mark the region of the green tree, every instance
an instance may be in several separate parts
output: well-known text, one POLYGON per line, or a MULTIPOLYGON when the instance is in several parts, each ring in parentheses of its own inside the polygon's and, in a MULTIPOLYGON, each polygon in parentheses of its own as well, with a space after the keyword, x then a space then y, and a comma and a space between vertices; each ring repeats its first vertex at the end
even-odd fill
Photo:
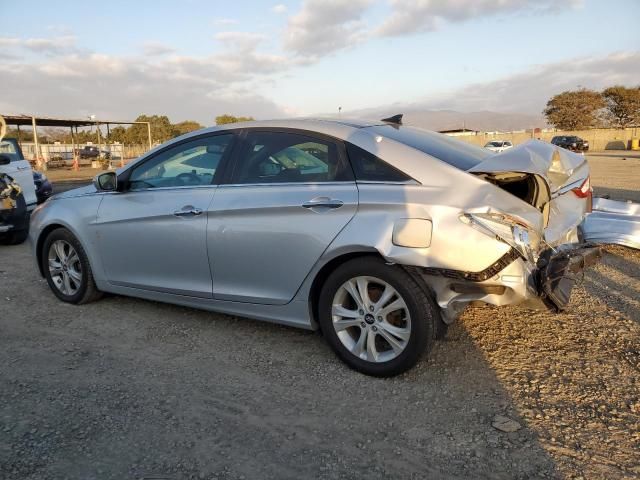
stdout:
POLYGON ((19 136, 17 128, 8 128, 5 137, 8 138, 20 138, 21 141, 28 142, 33 141, 33 135, 30 130, 20 129, 20 134, 19 136))
MULTIPOLYGON (((166 115, 139 115, 135 121, 138 122, 149 122, 151 129, 152 143, 162 143, 174 137, 173 126, 166 115)), ((148 143, 148 138, 147 125, 143 124, 134 124, 127 129, 126 142, 130 144, 145 145, 148 143)))
POLYGON ((173 125, 174 136, 178 136, 197 130, 204 128, 204 126, 195 121, 187 120, 173 125))
POLYGON ((232 115, 226 114, 222 114, 224 115, 216 116, 215 121, 216 125, 221 125, 242 122, 248 121, 252 121, 255 119, 252 117, 241 117, 243 116, 237 117, 232 115))
POLYGON ((117 126, 110 129, 109 142, 114 142, 125 143, 127 136, 127 131, 128 129, 122 126, 117 126))
POLYGON ((552 97, 547 103, 546 107, 543 111, 548 123, 561 130, 577 130, 597 126, 599 121, 599 114, 606 105, 604 100, 601 94, 592 90, 582 89, 575 91, 566 91, 552 97))
POLYGON ((607 112, 607 116, 613 126, 623 128, 629 126, 640 124, 640 87, 631 88, 627 88, 623 86, 614 86, 606 89, 601 93, 606 103, 607 112))

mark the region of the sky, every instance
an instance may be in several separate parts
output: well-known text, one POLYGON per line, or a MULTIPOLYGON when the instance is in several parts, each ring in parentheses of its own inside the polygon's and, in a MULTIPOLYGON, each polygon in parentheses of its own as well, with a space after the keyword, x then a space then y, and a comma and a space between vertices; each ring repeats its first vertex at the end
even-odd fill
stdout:
POLYGON ((368 110, 432 109, 540 114, 550 95, 581 87, 599 89, 616 84, 640 86, 640 0, 314 0, 292 1, 110 0, 106 2, 67 1, 63 2, 0 0, 0 16, 4 19, 0 40, 0 114, 21 113, 78 118, 95 115, 100 119, 132 120, 139 114, 166 114, 174 122, 190 119, 210 126, 219 114, 250 115, 258 119, 337 114, 339 106, 343 116, 359 116, 368 110))

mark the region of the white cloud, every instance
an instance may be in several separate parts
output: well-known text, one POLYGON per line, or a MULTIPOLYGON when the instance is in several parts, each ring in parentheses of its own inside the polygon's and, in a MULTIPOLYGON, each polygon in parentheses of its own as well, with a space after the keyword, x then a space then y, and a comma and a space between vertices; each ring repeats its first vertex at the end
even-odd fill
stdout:
POLYGON ((306 0, 297 14, 289 17, 284 36, 284 47, 296 54, 314 59, 357 44, 366 37, 366 26, 362 18, 365 12, 372 5, 372 0, 306 0))
POLYGON ((258 44, 266 38, 264 35, 251 32, 229 31, 215 33, 214 39, 224 44, 226 48, 233 49, 245 50, 257 48, 258 44))
POLYGON ((272 7, 272 12, 279 14, 283 14, 287 13, 288 10, 286 5, 282 4, 277 4, 272 7))
POLYGON ((420 107, 433 109, 448 109, 464 111, 479 111, 486 110, 540 114, 549 98, 566 90, 574 90, 581 87, 598 90, 617 84, 635 86, 640 83, 640 52, 620 52, 600 57, 572 58, 557 62, 533 67, 523 72, 493 81, 471 85, 464 88, 448 92, 440 92, 418 103, 420 107))
MULTIPOLYGON (((72 52, 77 50, 76 43, 76 37, 72 35, 64 35, 50 38, 30 38, 6 37, 0 37, 0 46, 11 50, 24 49, 31 51, 38 54, 47 55, 58 55, 72 52)), ((9 52, 3 52, 5 55, 9 52)))
MULTIPOLYGON (((145 44, 147 55, 124 57, 87 52, 77 52, 52 58, 43 55, 39 61, 17 58, 11 63, 0 63, 0 76, 5 94, 0 99, 0 112, 30 112, 38 114, 75 117, 94 112, 104 118, 131 119, 142 113, 168 114, 174 120, 194 119, 210 125, 215 115, 226 113, 253 116, 259 118, 284 116, 278 105, 257 93, 253 85, 259 84, 265 75, 280 72, 288 67, 288 61, 282 56, 260 53, 256 49, 263 36, 242 32, 222 32, 215 37, 225 46, 222 53, 201 57, 172 55, 167 57, 168 48, 160 44, 145 44)), ((16 42, 3 37, 1 43, 26 48, 23 41, 16 42)))
POLYGON ((175 52, 176 50, 164 44, 157 42, 145 42, 143 45, 143 51, 144 55, 149 56, 160 56, 170 54, 175 52))
POLYGON ((444 24, 467 21, 474 18, 499 14, 510 14, 519 12, 546 13, 577 6, 582 4, 582 0, 448 0, 444 1, 432 0, 414 0, 410 1, 398 0, 390 0, 391 14, 389 18, 378 27, 376 33, 382 36, 393 36, 406 35, 418 32, 426 32, 435 30, 444 24))

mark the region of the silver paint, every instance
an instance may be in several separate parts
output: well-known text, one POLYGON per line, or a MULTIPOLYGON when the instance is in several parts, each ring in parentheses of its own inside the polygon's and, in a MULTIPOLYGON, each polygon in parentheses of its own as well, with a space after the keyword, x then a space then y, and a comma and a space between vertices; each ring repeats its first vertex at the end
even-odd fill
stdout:
MULTIPOLYGON (((461 170, 409 146, 384 136, 384 129, 325 120, 284 120, 246 123, 207 129, 185 135, 172 142, 226 129, 259 127, 292 128, 311 131, 348 141, 377 155, 416 180, 404 183, 354 182, 186 187, 118 193, 97 192, 93 185, 56 195, 33 212, 30 237, 35 249, 41 242, 43 232, 58 225, 69 229, 83 244, 99 290, 309 328, 317 327, 309 305, 315 278, 328 263, 344 255, 367 253, 379 255, 387 262, 406 266, 474 272, 485 270, 511 249, 510 245, 461 221, 464 213, 507 214, 519 224, 527 225, 531 233, 556 246, 573 241, 587 203, 561 188, 589 174, 582 157, 537 141, 496 154, 484 150, 478 172, 515 171, 534 172, 544 178, 555 196, 546 230, 543 212, 477 176, 461 170), (416 248, 393 244, 394 225, 407 219, 418 219, 430 222, 432 229, 428 247, 416 248), (203 210, 201 215, 176 216, 183 208, 203 210), (339 208, 324 206, 328 202, 341 202, 339 208), (309 208, 308 202, 319 203, 309 208)), ((432 289, 446 321, 452 321, 463 306, 474 299, 500 306, 524 302, 537 306, 541 305, 532 282, 534 264, 520 258, 480 285, 505 287, 504 293, 455 293, 452 279, 425 274, 424 280, 432 289)), ((118 172, 130 169, 154 155, 163 146, 150 151, 118 172)))

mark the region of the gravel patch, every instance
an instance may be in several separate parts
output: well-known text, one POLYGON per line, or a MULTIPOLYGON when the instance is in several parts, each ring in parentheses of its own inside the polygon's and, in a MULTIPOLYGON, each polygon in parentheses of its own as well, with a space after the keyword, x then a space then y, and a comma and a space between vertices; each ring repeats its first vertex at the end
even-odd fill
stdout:
POLYGON ((57 301, 36 274, 26 245, 1 249, 0 263, 0 479, 119 479, 366 478, 632 478, 640 476, 640 372, 640 281, 640 253, 616 247, 608 249, 602 265, 588 274, 575 295, 568 313, 556 315, 517 308, 471 307, 451 330, 446 340, 437 343, 431 356, 408 373, 392 379, 373 379, 348 370, 332 353, 318 334, 254 321, 116 296, 86 306, 70 306, 57 301))

